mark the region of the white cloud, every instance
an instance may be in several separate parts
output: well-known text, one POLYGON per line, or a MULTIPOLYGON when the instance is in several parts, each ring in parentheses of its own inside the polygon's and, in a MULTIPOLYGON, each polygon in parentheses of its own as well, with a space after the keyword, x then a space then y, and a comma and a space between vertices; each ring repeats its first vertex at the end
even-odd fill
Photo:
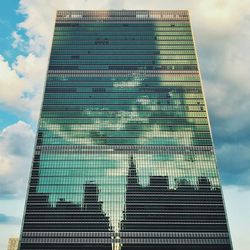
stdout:
POLYGON ((34 133, 30 125, 22 121, 18 121, 18 122, 12 125, 7 127, 1 132, 0 137, 0 181, 1 191, 0 189, 1 198, 6 197, 13 197, 21 195, 24 195, 24 190, 26 190, 28 175, 31 163, 33 147, 34 139, 34 133))
POLYGON ((12 66, 0 55, 0 103, 11 110, 15 110, 25 112, 29 112, 32 118, 36 120, 39 112, 44 80, 45 82, 45 75, 47 64, 47 57, 38 57, 31 53, 26 56, 18 56, 12 66))
MULTIPOLYGON (((232 124, 231 129, 236 128, 240 128, 245 123, 240 119, 250 122, 249 116, 245 116, 250 107, 250 101, 248 97, 250 94, 250 86, 248 83, 250 77, 250 73, 248 67, 250 63, 250 59, 244 55, 249 50, 248 45, 250 38, 250 34, 246 35, 243 29, 238 35, 226 39, 224 45, 225 49, 222 44, 217 47, 222 51, 218 54, 205 52, 207 56, 202 63, 205 79, 206 94, 208 97, 209 108, 211 108, 213 114, 219 118, 226 119, 231 117, 233 118, 237 118, 239 124, 232 124), (240 44, 240 46, 236 45, 240 44)), ((250 28, 250 22, 245 24, 246 27, 250 28)), ((242 22, 239 26, 244 25, 242 22)))
POLYGON ((15 103, 16 106, 16 100, 20 100, 22 97, 22 93, 23 91, 27 91, 29 90, 29 86, 25 84, 25 81, 18 76, 15 70, 14 71, 8 63, 2 56, 0 56, 0 98, 1 102, 3 102, 8 105, 11 105, 11 103, 15 103))
POLYGON ((12 47, 15 48, 20 47, 18 46, 22 47, 24 45, 24 41, 21 36, 21 35, 18 34, 17 31, 13 31, 15 32, 12 32, 12 36, 14 40, 13 44, 12 42, 12 47))
POLYGON ((26 96, 26 102, 24 108, 29 111, 30 114, 33 119, 37 121, 40 109, 43 90, 46 77, 46 72, 48 63, 48 59, 44 56, 40 57, 34 55, 34 54, 30 53, 27 57, 21 56, 21 55, 17 57, 15 62, 12 67, 16 72, 19 77, 25 80, 26 84, 30 86, 29 91, 25 92, 23 90, 23 96, 26 96))

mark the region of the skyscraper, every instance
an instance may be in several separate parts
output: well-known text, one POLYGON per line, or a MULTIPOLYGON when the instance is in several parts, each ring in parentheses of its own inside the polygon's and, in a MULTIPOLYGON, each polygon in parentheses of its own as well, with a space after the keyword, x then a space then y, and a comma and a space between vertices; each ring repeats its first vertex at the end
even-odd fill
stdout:
POLYGON ((20 245, 21 250, 59 249, 118 250, 231 250, 231 245, 209 124, 189 18, 188 11, 127 11, 58 11, 57 15, 44 96, 38 129, 20 245))

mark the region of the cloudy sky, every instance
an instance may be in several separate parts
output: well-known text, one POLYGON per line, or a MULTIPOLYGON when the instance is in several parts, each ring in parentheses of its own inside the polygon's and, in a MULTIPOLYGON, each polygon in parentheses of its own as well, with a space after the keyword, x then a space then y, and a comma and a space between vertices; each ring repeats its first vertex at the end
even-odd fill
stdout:
POLYGON ((2 3, 0 11, 0 142, 0 249, 6 249, 8 237, 19 234, 21 220, 22 216, 37 123, 46 73, 55 17, 55 10, 60 9, 189 9, 191 14, 193 27, 206 96, 218 161, 233 242, 235 250, 248 250, 250 243, 250 141, 250 85, 249 81, 250 77, 250 31, 250 0, 126 0, 13 0, 2 3))

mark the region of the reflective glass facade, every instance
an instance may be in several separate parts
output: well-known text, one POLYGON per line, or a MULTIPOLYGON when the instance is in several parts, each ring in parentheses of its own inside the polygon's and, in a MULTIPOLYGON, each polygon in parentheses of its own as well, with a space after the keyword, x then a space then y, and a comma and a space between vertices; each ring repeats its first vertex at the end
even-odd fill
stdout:
POLYGON ((22 232, 20 250, 60 249, 119 250, 188 250, 231 250, 231 246, 207 113, 197 61, 188 11, 58 11, 57 15, 43 103, 39 123, 22 232))

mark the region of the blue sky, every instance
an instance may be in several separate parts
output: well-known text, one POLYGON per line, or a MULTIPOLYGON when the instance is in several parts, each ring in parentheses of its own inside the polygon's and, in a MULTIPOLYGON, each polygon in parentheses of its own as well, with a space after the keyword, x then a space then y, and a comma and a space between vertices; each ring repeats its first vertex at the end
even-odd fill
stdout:
POLYGON ((153 0, 102 0, 13 0, 2 3, 0 11, 0 152, 0 249, 5 249, 7 244, 7 238, 13 235, 18 235, 23 209, 28 177, 33 149, 37 121, 38 119, 50 47, 56 9, 189 9, 191 14, 193 27, 203 80, 217 156, 232 236, 233 243, 236 250, 248 250, 250 243, 250 231, 248 223, 250 219, 250 117, 250 87, 249 83, 250 75, 249 69, 250 61, 249 53, 250 27, 249 0, 153 0))
MULTIPOLYGON (((19 1, 9 1, 8 6, 5 7, 7 8, 1 8, 0 11, 0 23, 1 27, 0 32, 0 39, 1 49, 0 47, 1 55, 5 56, 7 60, 11 61, 12 63, 15 59, 15 56, 19 53, 16 51, 12 49, 11 43, 13 42, 11 34, 16 28, 16 24, 21 21, 22 21, 23 17, 21 15, 17 15, 16 10, 18 7, 19 1)), ((5 127, 16 122, 19 118, 14 114, 10 113, 8 110, 4 110, 1 106, 0 109, 1 113, 0 124, 0 128, 1 130, 5 127)))
POLYGON ((1 52, 8 60, 13 62, 15 60, 15 56, 19 53, 17 51, 13 51, 12 47, 11 45, 13 41, 12 39, 12 35, 11 35, 14 30, 16 30, 16 24, 24 20, 24 16, 22 15, 17 15, 16 11, 18 7, 19 3, 20 2, 16 0, 12 0, 5 4, 5 8, 1 8, 0 11, 0 23, 1 25, 0 34, 1 52))

